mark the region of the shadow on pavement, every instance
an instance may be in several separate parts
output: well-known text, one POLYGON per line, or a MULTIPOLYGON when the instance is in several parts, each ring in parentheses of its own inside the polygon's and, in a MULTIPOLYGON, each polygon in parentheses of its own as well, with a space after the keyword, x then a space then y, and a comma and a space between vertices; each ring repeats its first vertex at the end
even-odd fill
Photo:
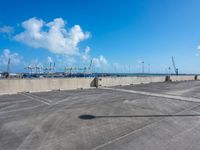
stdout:
POLYGON ((98 116, 86 114, 85 115, 81 115, 77 118, 84 120, 88 120, 102 118, 131 118, 129 117, 133 118, 137 118, 152 117, 196 117, 200 116, 200 114, 179 114, 181 115, 177 114, 171 115, 170 114, 166 115, 131 115, 115 116, 98 116))

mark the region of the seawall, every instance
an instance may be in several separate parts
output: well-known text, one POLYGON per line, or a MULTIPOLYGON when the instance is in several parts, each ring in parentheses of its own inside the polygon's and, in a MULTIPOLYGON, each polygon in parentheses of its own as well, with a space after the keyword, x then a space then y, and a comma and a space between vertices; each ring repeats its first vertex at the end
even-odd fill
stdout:
POLYGON ((166 80, 174 82, 179 81, 196 80, 200 80, 199 76, 190 75, 186 75, 184 76, 172 76, 168 77, 164 76, 146 76, 142 77, 142 76, 138 77, 134 76, 135 77, 109 77, 89 78, 52 78, 32 79, 1 79, 0 82, 0 95, 5 94, 12 94, 22 92, 40 92, 44 91, 61 90, 69 90, 83 88, 99 87, 104 86, 109 86, 126 85, 145 84, 155 82, 165 82, 166 80))

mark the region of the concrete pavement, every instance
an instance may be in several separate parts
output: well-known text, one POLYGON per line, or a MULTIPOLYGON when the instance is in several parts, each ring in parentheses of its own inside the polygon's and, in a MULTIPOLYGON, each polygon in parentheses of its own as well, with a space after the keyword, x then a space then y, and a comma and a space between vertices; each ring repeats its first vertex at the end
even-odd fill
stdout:
POLYGON ((153 150, 157 149, 162 150, 174 149, 179 150, 198 150, 200 146, 199 142, 200 138, 200 100, 200 96, 199 92, 200 88, 200 81, 188 81, 186 82, 162 83, 155 83, 131 86, 119 86, 108 89, 92 89, 65 91, 58 91, 34 93, 21 93, 14 95, 6 95, 0 96, 0 149, 5 150, 98 150, 102 149, 109 150, 134 150, 153 150))

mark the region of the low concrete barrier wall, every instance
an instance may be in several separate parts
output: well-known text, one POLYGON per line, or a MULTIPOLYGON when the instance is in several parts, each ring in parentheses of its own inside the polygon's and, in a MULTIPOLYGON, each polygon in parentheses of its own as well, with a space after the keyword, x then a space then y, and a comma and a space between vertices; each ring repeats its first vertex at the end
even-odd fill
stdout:
POLYGON ((57 90, 68 90, 73 89, 84 88, 95 87, 96 85, 94 78, 66 78, 62 79, 54 78, 46 78, 42 79, 6 79, 0 80, 0 94, 9 94, 21 92, 27 92, 25 91, 34 92, 46 91, 57 90))
POLYGON ((138 84, 144 83, 159 82, 164 82, 166 77, 164 76, 150 76, 146 77, 104 77, 98 78, 98 86, 112 86, 123 85, 138 84))
MULTIPOLYGON (((167 77, 165 76, 148 76, 144 77, 104 77, 98 78, 98 84, 96 85, 101 86, 110 86, 125 85, 136 84, 156 82, 162 82, 166 81, 167 77)), ((195 80, 195 76, 196 75, 187 75, 185 76, 169 76, 169 79, 167 80, 176 81, 182 81, 195 80)), ((199 75, 197 78, 196 76, 197 81, 199 79, 199 75)))
POLYGON ((200 75, 196 75, 196 80, 200 80, 200 75))
POLYGON ((171 81, 184 81, 195 80, 195 76, 193 75, 188 75, 186 76, 170 76, 171 81))
MULTIPOLYGON (((0 95, 5 94, 9 94, 21 92, 39 92, 43 91, 60 90, 66 90, 82 88, 98 87, 103 86, 112 86, 123 85, 127 85, 134 84, 132 85, 138 84, 145 83, 143 84, 154 82, 163 82, 166 80, 166 76, 148 76, 144 77, 109 77, 89 78, 53 78, 33 79, 4 79, 0 80, 0 95)), ((172 81, 176 81, 195 80, 195 79, 199 80, 199 76, 196 76, 196 79, 194 75, 190 76, 189 75, 187 76, 170 76, 170 80, 172 81)))

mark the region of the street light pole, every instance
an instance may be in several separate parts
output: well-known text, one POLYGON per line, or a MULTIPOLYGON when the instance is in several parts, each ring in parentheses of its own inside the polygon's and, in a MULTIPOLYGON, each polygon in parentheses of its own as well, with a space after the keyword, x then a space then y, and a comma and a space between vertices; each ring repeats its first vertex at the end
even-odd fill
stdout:
POLYGON ((150 64, 148 64, 148 72, 150 75, 150 64))
POLYGON ((140 62, 142 63, 142 74, 144 74, 144 61, 140 62))

